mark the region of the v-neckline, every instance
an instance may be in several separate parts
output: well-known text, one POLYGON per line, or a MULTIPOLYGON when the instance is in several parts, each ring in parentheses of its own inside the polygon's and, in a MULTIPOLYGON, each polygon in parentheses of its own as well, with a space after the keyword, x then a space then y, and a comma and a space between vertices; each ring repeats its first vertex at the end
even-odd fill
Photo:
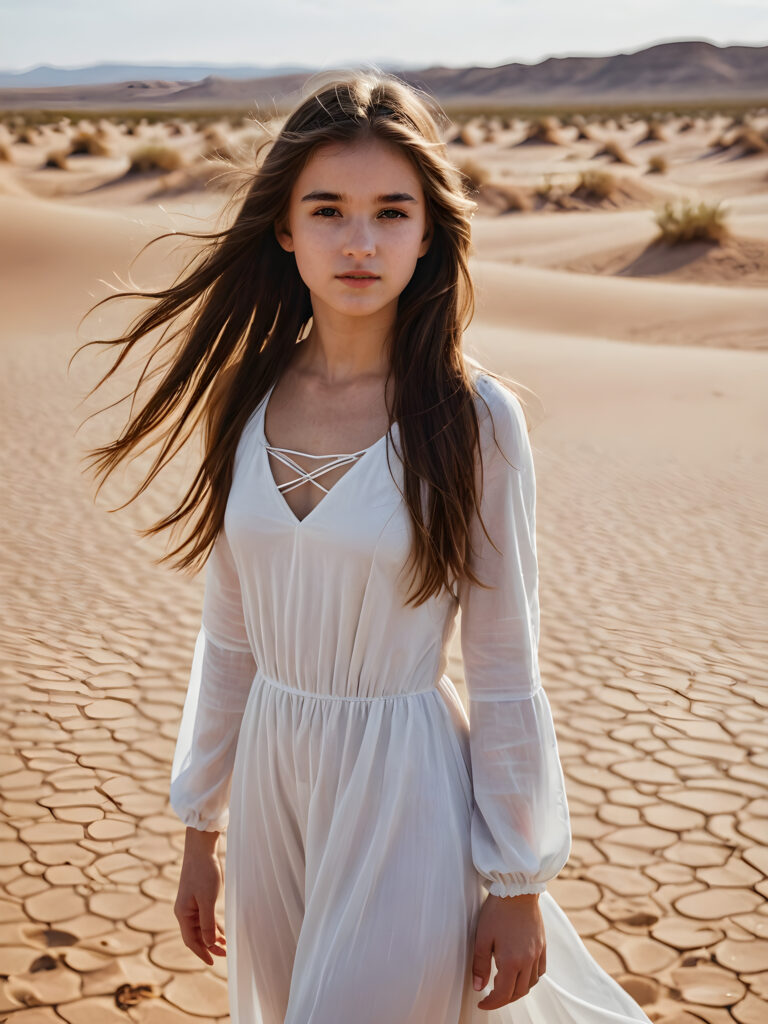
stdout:
MULTIPOLYGON (((360 456, 328 490, 303 518, 299 518, 293 510, 280 490, 271 468, 268 449, 272 446, 266 436, 265 424, 268 401, 276 384, 276 380, 268 389, 262 400, 258 421, 258 436, 263 457, 265 472, 272 492, 290 519, 294 529, 298 529, 315 515, 327 501, 338 487, 363 464, 370 454, 385 442, 390 435, 394 433, 398 423, 393 423, 389 430, 369 446, 359 450, 360 456)), ((329 460, 338 453, 331 453, 327 456, 329 460)), ((298 452, 298 454, 310 455, 315 453, 298 452)))

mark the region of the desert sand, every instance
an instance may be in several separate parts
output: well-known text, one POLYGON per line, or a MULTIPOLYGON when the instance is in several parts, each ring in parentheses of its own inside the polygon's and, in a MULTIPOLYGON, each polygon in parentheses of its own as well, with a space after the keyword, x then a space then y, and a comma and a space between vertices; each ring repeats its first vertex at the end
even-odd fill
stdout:
MULTIPOLYGON (((490 172, 473 223, 477 313, 465 339, 469 353, 534 390, 532 442, 537 466, 542 673, 554 713, 575 837, 569 862, 549 887, 592 953, 659 1024, 758 1024, 768 1016, 768 797, 766 504, 768 305, 768 154, 710 146, 729 121, 724 117, 683 130, 672 121, 667 142, 640 143, 642 122, 594 130, 619 139, 635 162, 606 201, 568 199, 571 177, 589 167, 607 167, 597 144, 562 128, 559 142, 524 143, 525 124, 473 123, 449 148, 457 162, 470 158, 490 172), (653 248, 653 203, 684 195, 727 203, 733 235, 722 247, 653 248), (546 175, 563 191, 563 205, 535 198, 546 175), (502 212, 511 186, 529 198, 530 209, 502 212), (646 174, 647 160, 663 153, 667 173, 646 174)), ((167 803, 170 766, 201 608, 202 582, 153 564, 164 544, 135 534, 172 507, 195 454, 178 461, 138 503, 110 515, 140 476, 140 462, 95 498, 81 461, 85 448, 120 429, 124 405, 80 426, 87 413, 128 391, 129 381, 78 405, 109 359, 92 347, 66 367, 75 347, 88 338, 114 335, 126 324, 119 302, 78 330, 78 317, 121 279, 155 287, 180 265, 170 242, 153 247, 129 270, 141 244, 163 231, 211 224, 226 193, 204 185, 206 170, 193 162, 202 137, 189 126, 163 142, 186 154, 176 169, 125 175, 136 140, 110 129, 103 154, 66 157, 65 169, 42 166, 50 150, 67 144, 75 125, 22 142, 7 131, 0 180, 2 511, 2 843, 0 847, 0 1016, 17 1024, 228 1021, 225 959, 208 968, 183 946, 172 911, 185 833, 167 803)), ((457 631, 449 672, 465 699, 457 631)))

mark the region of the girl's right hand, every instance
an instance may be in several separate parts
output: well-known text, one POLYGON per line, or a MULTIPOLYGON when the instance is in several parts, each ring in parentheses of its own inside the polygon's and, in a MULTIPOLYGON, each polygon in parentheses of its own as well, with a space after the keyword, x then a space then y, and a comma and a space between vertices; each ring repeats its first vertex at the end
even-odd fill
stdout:
POLYGON ((223 928, 215 917, 215 904, 222 885, 222 872, 215 850, 210 845, 188 839, 185 849, 174 913, 179 923, 184 944, 209 966, 213 964, 212 954, 226 956, 226 940, 223 928))

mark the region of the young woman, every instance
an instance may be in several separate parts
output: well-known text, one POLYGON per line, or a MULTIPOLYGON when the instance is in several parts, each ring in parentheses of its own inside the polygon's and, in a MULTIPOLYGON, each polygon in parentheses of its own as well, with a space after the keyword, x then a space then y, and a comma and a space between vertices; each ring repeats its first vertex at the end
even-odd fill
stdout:
POLYGON ((274 140, 229 228, 208 235, 202 263, 155 297, 154 306, 119 343, 127 350, 149 331, 191 311, 157 389, 114 444, 94 451, 105 474, 179 410, 154 475, 184 426, 203 420, 205 443, 200 470, 178 509, 146 532, 163 530, 197 514, 196 526, 173 552, 183 569, 208 555, 203 610, 172 770, 170 805, 188 828, 175 909, 185 944, 209 965, 226 951, 232 1024, 600 1024, 650 1019, 592 957, 545 886, 567 862, 572 836, 551 710, 539 675, 534 466, 523 405, 506 383, 462 354, 462 335, 474 306, 468 258, 472 204, 439 136, 437 107, 392 76, 346 73, 304 98, 274 140), (444 669, 459 610, 470 719, 444 669), (226 828, 225 925, 214 914, 222 878, 215 843, 226 828))

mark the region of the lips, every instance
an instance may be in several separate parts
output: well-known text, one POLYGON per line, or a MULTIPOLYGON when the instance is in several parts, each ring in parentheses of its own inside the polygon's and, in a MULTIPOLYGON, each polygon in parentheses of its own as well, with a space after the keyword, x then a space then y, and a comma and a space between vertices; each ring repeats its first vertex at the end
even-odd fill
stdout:
POLYGON ((341 278, 362 279, 378 279, 378 275, 373 274, 369 272, 349 272, 351 273, 336 275, 341 278))

